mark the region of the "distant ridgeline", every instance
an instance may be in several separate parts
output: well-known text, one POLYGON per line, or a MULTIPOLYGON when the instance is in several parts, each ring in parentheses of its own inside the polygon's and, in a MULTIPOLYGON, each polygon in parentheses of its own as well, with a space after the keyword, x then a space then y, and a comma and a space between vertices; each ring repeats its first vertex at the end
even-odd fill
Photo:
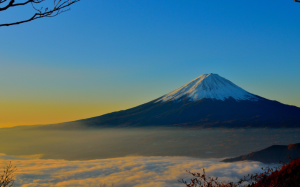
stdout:
POLYGON ((158 126, 187 127, 216 128, 223 127, 221 128, 270 127, 278 128, 283 127, 300 127, 300 108, 293 106, 283 104, 279 102, 266 99, 248 92, 234 84, 230 81, 216 74, 211 73, 202 75, 181 87, 157 99, 133 108, 87 119, 59 124, 55 125, 68 128, 72 126, 93 127, 139 127, 158 126))
POLYGON ((253 152, 249 154, 233 158, 226 159, 221 162, 233 162, 250 160, 254 161, 258 161, 264 163, 278 163, 281 161, 287 163, 291 160, 287 157, 289 157, 293 159, 300 157, 300 143, 296 143, 298 144, 282 145, 274 145, 267 148, 259 151, 253 152))

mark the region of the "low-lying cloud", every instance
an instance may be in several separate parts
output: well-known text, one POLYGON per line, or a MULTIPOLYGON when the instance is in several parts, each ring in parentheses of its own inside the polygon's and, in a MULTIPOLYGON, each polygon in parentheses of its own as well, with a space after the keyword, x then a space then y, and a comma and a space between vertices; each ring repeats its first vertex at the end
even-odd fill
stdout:
POLYGON ((216 159, 200 159, 188 157, 126 157, 106 159, 101 159, 85 161, 72 161, 44 159, 15 157, 4 155, 0 155, 1 167, 3 167, 10 161, 17 167, 15 187, 39 187, 43 186, 48 187, 52 186, 67 187, 94 187, 98 186, 102 183, 110 184, 114 183, 115 187, 176 187, 185 186, 177 181, 180 179, 190 179, 191 177, 185 170, 197 171, 198 172, 205 168, 206 172, 209 176, 219 176, 220 180, 231 181, 235 181, 247 174, 261 171, 262 164, 258 162, 223 163, 216 159))

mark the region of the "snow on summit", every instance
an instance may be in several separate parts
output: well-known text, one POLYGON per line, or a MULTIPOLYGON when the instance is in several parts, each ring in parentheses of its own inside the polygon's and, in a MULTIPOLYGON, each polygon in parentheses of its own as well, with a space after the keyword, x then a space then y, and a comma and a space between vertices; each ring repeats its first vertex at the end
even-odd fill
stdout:
POLYGON ((177 100, 184 96, 189 97, 193 101, 201 100, 202 99, 207 98, 219 100, 225 101, 223 100, 227 99, 232 98, 236 100, 247 100, 256 101, 260 98, 248 92, 234 84, 230 81, 222 77, 217 74, 209 73, 211 74, 204 74, 198 77, 190 82, 179 88, 165 95, 156 102, 160 102, 160 101, 164 102, 168 101, 177 100))

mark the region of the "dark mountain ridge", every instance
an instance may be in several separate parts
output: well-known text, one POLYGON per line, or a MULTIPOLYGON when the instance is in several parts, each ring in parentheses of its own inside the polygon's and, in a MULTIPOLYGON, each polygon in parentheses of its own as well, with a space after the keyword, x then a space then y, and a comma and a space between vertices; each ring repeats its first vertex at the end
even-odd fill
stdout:
POLYGON ((240 156, 238 157, 226 159, 221 162, 233 162, 249 160, 262 162, 263 163, 278 163, 281 161, 287 163, 291 160, 288 157, 295 159, 299 157, 300 155, 300 143, 295 143, 297 144, 283 145, 274 145, 259 151, 253 152, 249 154, 240 156))

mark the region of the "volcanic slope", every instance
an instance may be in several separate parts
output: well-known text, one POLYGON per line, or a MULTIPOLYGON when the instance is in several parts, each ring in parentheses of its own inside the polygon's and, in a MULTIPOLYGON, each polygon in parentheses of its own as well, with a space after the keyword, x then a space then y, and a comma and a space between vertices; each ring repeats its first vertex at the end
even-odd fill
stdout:
POLYGON ((216 74, 211 73, 202 75, 181 87, 157 99, 130 109, 111 113, 100 116, 62 124, 67 125, 81 125, 87 127, 135 127, 158 126, 180 126, 213 128, 218 127, 238 128, 241 127, 300 127, 300 108, 293 106, 283 104, 279 102, 266 99, 248 92, 226 79, 216 74))

